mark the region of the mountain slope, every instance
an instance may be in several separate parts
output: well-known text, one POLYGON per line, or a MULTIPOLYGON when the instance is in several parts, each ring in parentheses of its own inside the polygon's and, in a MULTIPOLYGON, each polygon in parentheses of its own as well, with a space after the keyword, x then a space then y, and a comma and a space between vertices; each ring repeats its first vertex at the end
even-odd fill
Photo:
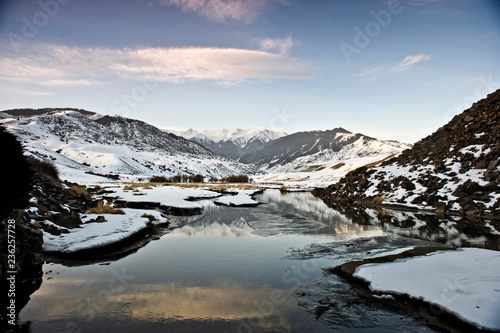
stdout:
POLYGON ((271 141, 257 149, 259 150, 242 155, 240 161, 244 163, 254 163, 271 172, 281 172, 304 171, 311 169, 311 164, 319 164, 332 161, 338 163, 354 157, 362 157, 375 154, 389 156, 387 155, 398 153, 408 148, 408 145, 403 144, 393 141, 381 141, 358 133, 354 134, 342 128, 336 128, 332 130, 322 131, 299 132, 271 141))
POLYGON ((152 175, 201 174, 207 177, 223 177, 233 174, 252 173, 251 167, 219 157, 198 144, 165 132, 141 121, 115 116, 105 116, 88 112, 55 110, 28 116, 12 115, 12 113, 3 113, 0 121, 9 131, 18 136, 26 148, 27 152, 43 159, 49 159, 56 163, 65 179, 85 179, 85 171, 101 174, 120 174, 128 178, 147 177, 152 175))
POLYGON ((339 201, 361 202, 368 203, 373 201, 434 209, 438 212, 457 211, 467 215, 500 215, 500 89, 476 103, 431 135, 421 140, 411 149, 377 167, 361 168, 350 173, 338 183, 330 186, 319 194, 324 201, 333 205, 339 201))
POLYGON ((196 131, 192 129, 183 131, 166 130, 170 132, 183 137, 199 144, 218 155, 237 160, 244 154, 259 148, 265 143, 276 139, 286 135, 286 132, 275 131, 267 129, 249 129, 245 130, 241 129, 228 130, 230 129, 196 131))

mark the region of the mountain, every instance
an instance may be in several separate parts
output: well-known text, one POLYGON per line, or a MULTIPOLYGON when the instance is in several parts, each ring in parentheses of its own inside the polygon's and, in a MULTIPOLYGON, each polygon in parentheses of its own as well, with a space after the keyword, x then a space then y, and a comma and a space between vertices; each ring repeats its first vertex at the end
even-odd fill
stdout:
POLYGON ((104 175, 121 175, 129 178, 146 177, 154 175, 170 176, 180 174, 193 175, 199 173, 206 177, 224 177, 234 174, 249 174, 253 172, 253 167, 219 157, 198 144, 181 137, 168 133, 144 122, 117 116, 105 116, 84 110, 46 109, 40 110, 20 109, 0 112, 0 123, 21 140, 27 152, 42 159, 52 160, 60 170, 63 178, 78 179, 88 178, 88 173, 104 175))
POLYGON ((416 143, 412 149, 405 151, 398 156, 384 162, 380 166, 360 168, 347 174, 343 179, 322 191, 318 191, 320 197, 331 206, 347 201, 368 204, 375 203, 394 204, 434 210, 439 213, 454 212, 469 216, 500 216, 500 89, 476 103, 431 135, 416 143))
POLYGON ((207 130, 199 131, 190 129, 185 131, 166 130, 167 131, 190 140, 199 144, 216 154, 230 159, 239 160, 242 155, 260 148, 263 144, 286 135, 285 132, 269 130, 270 129, 237 129, 231 130, 227 129, 215 130, 207 130))
POLYGON ((271 173, 279 173, 312 171, 327 166, 332 166, 356 158, 375 156, 382 158, 399 153, 410 146, 394 141, 382 141, 358 133, 354 134, 342 128, 336 128, 332 130, 300 132, 292 134, 270 141, 253 151, 243 154, 238 161, 245 163, 254 163, 264 170, 271 173))

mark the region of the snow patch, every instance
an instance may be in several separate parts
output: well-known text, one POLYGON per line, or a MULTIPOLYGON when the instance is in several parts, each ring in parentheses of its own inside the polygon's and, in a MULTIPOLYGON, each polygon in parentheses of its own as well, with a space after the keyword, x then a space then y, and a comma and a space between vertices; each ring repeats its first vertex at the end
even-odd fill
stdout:
POLYGON ((493 330, 500 330, 500 252, 489 250, 473 248, 465 248, 454 251, 440 251, 423 256, 397 260, 390 263, 360 265, 356 270, 354 276, 369 282, 371 290, 382 293, 406 294, 415 299, 420 299, 431 304, 436 305, 478 327, 493 330))

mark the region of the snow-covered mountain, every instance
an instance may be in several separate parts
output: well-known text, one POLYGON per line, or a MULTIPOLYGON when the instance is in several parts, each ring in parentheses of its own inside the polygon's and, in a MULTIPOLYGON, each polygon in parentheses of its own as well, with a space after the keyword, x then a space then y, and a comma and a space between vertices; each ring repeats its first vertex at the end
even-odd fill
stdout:
POLYGON ((63 179, 79 179, 88 178, 88 171, 97 174, 118 174, 130 178, 157 175, 171 176, 178 174, 201 174, 207 177, 213 176, 219 178, 234 174, 250 174, 253 170, 251 166, 221 158, 200 145, 173 134, 168 133, 141 121, 117 116, 105 116, 82 110, 49 110, 29 113, 24 110, 1 112, 0 123, 12 133, 19 137, 28 153, 44 159, 52 160, 58 167, 63 179))
POLYGON ((379 140, 357 133, 352 133, 342 128, 336 128, 332 130, 299 132, 288 135, 283 132, 256 129, 244 130, 213 130, 197 131, 192 129, 185 131, 171 131, 177 134, 198 143, 213 152, 246 164, 254 164, 260 171, 261 175, 255 178, 256 181, 267 182, 302 182, 306 181, 316 186, 328 184, 338 179, 350 171, 361 166, 379 161, 395 154, 398 154, 411 146, 394 141, 379 140))
POLYGON ((171 130, 167 129, 167 131, 195 142, 199 144, 218 155, 237 160, 244 154, 248 153, 257 149, 263 144, 286 135, 286 133, 281 131, 275 131, 268 129, 235 129, 205 130, 199 131, 191 129, 185 131, 171 130))
POLYGON ((263 170, 273 173, 279 173, 309 171, 334 165, 354 159, 373 156, 380 157, 386 157, 390 155, 399 153, 404 150, 410 148, 407 144, 400 143, 395 141, 379 140, 357 133, 352 133, 342 128, 336 128, 332 130, 300 132, 279 138, 263 145, 256 151, 242 155, 239 160, 244 163, 255 163, 263 170))
POLYGON ((264 175, 256 177, 257 182, 279 182, 292 186, 298 183, 310 187, 324 186, 332 183, 343 177, 346 173, 362 166, 377 163, 389 157, 400 153, 411 146, 394 141, 379 140, 357 133, 352 133, 340 127, 332 130, 301 132, 282 137, 264 144, 257 150, 242 156, 239 160, 244 163, 252 162, 256 164, 264 175))

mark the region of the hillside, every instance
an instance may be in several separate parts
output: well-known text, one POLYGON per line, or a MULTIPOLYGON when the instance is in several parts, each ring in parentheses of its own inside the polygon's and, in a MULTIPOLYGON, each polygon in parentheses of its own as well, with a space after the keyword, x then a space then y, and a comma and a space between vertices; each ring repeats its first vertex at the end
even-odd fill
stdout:
POLYGON ((382 158, 400 152, 410 146, 393 141, 382 141, 358 133, 354 134, 342 128, 336 128, 332 130, 300 132, 296 133, 271 141, 264 145, 257 151, 243 155, 239 160, 244 163, 252 162, 258 165, 263 169, 271 173, 281 173, 303 171, 311 171, 326 165, 331 166, 355 158, 375 155, 382 158))
POLYGON ((61 172, 61 178, 77 181, 106 180, 100 176, 96 178, 95 174, 132 179, 157 175, 171 176, 179 174, 192 175, 199 173, 206 177, 224 177, 234 174, 247 174, 253 171, 251 167, 222 158, 193 142, 166 132, 144 122, 117 116, 103 116, 95 113, 58 109, 24 116, 19 114, 15 116, 2 112, 0 123, 21 140, 29 155, 34 155, 41 159, 50 160, 55 163, 61 172))
POLYGON ((337 183, 330 186, 319 194, 324 201, 332 205, 338 202, 346 202, 397 204, 418 208, 431 209, 441 213, 447 211, 458 212, 471 216, 483 215, 500 216, 500 89, 473 105, 434 133, 418 142, 410 149, 378 166, 369 168, 363 167, 349 173, 337 183))

